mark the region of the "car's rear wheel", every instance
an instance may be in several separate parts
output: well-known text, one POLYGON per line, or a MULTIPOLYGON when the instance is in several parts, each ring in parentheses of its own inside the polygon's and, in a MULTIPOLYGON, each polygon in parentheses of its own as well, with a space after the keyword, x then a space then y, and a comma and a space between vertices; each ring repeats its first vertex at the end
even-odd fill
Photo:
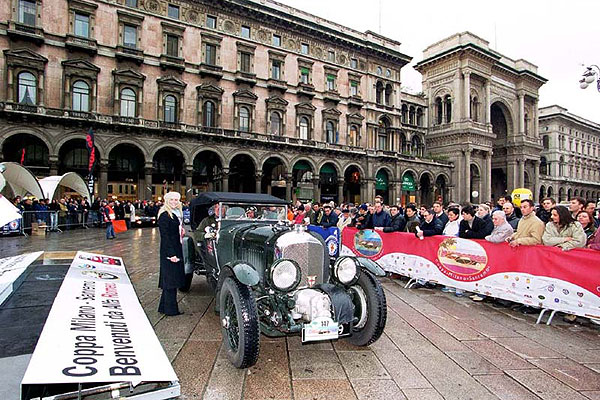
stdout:
POLYGON ((255 364, 258 358, 259 350, 259 336, 260 334, 256 304, 252 293, 248 287, 238 282, 232 277, 227 277, 220 288, 219 297, 220 313, 223 341, 227 355, 232 364, 237 368, 247 368, 255 364))
POLYGON ((362 270, 359 278, 355 285, 349 288, 355 308, 354 313, 354 322, 352 334, 347 340, 352 344, 358 346, 366 346, 375 342, 382 334, 386 324, 387 316, 387 308, 385 294, 383 288, 376 277, 367 270, 362 270))

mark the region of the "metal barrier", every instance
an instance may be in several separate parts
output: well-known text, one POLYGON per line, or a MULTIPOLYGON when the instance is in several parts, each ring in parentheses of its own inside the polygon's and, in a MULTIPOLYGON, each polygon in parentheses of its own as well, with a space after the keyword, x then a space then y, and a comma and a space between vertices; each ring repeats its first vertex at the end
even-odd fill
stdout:
POLYGON ((39 234, 50 232, 61 232, 65 230, 78 229, 86 229, 93 226, 101 226, 102 219, 98 211, 83 210, 79 211, 45 211, 39 210, 37 211, 26 211, 22 212, 22 218, 19 225, 20 225, 19 233, 24 235, 39 234))

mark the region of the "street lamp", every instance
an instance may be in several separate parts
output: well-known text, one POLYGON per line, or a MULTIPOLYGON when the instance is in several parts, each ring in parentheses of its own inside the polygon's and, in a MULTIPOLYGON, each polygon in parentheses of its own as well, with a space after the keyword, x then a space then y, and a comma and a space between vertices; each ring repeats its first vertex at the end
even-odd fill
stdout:
POLYGON ((597 80, 597 88, 600 93, 600 67, 597 67, 599 66, 593 64, 593 65, 587 67, 586 71, 582 74, 582 79, 579 81, 581 89, 585 89, 592 83, 596 80, 597 80), (598 69, 598 78, 596 79, 596 71, 594 71, 592 67, 596 68, 597 71, 598 69))

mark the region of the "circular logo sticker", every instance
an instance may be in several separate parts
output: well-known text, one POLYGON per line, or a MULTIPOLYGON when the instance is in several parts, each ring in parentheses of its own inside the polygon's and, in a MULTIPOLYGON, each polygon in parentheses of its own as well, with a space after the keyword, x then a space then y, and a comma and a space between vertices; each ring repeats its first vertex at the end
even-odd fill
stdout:
POLYGON ((382 249, 382 240, 379 234, 373 230, 361 230, 355 234, 354 241, 354 246, 357 251, 362 255, 366 257, 372 257, 378 254, 382 249))
POLYGON ((489 267, 487 266, 488 258, 484 248, 474 241, 458 238, 448 238, 440 243, 438 250, 438 259, 440 263, 439 268, 441 272, 453 279, 463 281, 474 281, 482 278, 489 272, 489 267))

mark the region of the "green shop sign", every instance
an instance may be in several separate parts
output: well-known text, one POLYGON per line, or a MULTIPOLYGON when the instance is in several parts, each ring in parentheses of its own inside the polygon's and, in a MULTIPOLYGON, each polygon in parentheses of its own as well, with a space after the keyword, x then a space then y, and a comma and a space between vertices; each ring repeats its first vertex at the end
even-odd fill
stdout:
POLYGON ((402 190, 405 191, 415 191, 416 187, 413 175, 409 173, 405 173, 402 178, 402 190))

